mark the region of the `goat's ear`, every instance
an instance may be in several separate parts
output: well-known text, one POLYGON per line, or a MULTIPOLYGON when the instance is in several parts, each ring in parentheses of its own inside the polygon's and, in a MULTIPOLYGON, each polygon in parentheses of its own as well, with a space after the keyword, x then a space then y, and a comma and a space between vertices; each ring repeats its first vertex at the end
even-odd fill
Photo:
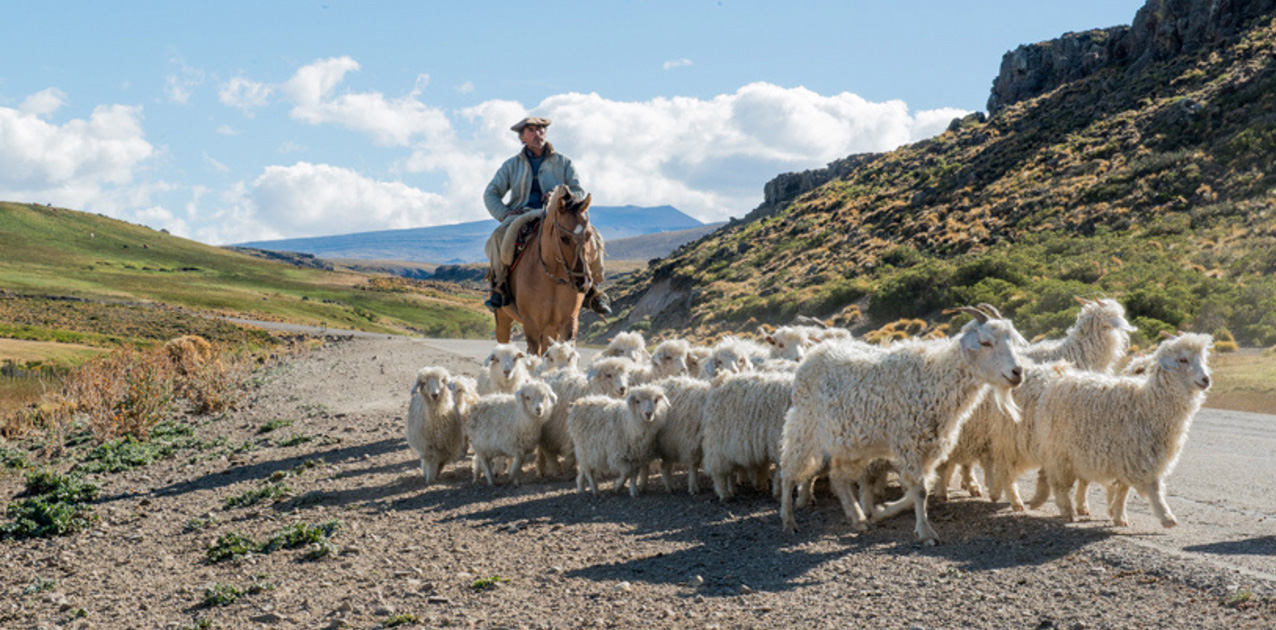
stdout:
POLYGON ((1175 371, 1178 367, 1175 357, 1169 356, 1164 356, 1159 359, 1158 362, 1161 368, 1168 371, 1175 371))
POLYGON ((525 360, 526 358, 525 354, 520 352, 515 355, 515 359, 518 360, 525 360))
POLYGON ((495 353, 493 353, 483 360, 482 365, 486 367, 490 365, 495 359, 495 353))
POLYGON ((970 352, 977 352, 981 346, 978 329, 971 329, 961 336, 960 343, 963 349, 970 352))
POLYGON ((778 345, 778 344, 773 336, 769 334, 764 334, 764 340, 768 343, 772 345, 778 345))
POLYGON ((419 390, 420 386, 420 385, 419 381, 413 383, 413 385, 410 391, 410 395, 415 393, 419 390))

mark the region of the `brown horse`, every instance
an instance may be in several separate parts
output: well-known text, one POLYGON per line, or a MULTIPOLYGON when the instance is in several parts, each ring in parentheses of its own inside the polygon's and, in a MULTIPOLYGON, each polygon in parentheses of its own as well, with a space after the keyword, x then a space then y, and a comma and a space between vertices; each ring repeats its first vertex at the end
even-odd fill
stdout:
POLYGON ((547 349, 551 340, 574 341, 578 331, 578 316, 585 295, 594 284, 588 264, 592 250, 588 210, 592 196, 576 202, 566 186, 558 186, 551 193, 545 206, 545 215, 508 277, 509 291, 515 302, 496 311, 496 336, 498 343, 509 343, 512 323, 516 321, 523 325, 528 352, 539 355, 547 349))

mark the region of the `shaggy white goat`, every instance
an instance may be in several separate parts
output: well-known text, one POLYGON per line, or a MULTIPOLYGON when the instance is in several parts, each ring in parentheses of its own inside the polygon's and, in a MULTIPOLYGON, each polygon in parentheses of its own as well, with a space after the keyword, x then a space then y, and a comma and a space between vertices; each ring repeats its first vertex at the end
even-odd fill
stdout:
POLYGON ((556 394, 557 402, 541 433, 537 459, 537 472, 542 476, 558 473, 560 456, 564 459, 562 470, 574 467, 574 449, 567 428, 567 416, 572 403, 587 395, 599 395, 620 398, 626 394, 630 386, 629 373, 634 364, 626 358, 610 357, 595 362, 587 372, 571 369, 555 370, 544 374, 543 378, 556 394))
MULTIPOLYGON (((847 478, 861 478, 864 467, 880 457, 893 460, 906 491, 905 498, 872 513, 876 521, 913 506, 916 517, 916 535, 926 544, 938 542, 926 512, 926 482, 954 442, 961 425, 990 388, 1010 408, 1013 404, 1008 391, 1022 382, 1023 372, 1014 348, 1027 345, 1009 321, 993 318, 973 308, 962 308, 974 318, 954 339, 902 342, 876 353, 864 353, 837 343, 820 344, 804 361, 794 381, 793 406, 787 414, 783 430, 781 463, 782 487, 781 516, 785 531, 797 530, 793 514, 793 490, 819 472, 826 461, 837 458, 847 478)), ((864 517, 858 501, 847 505, 853 529, 863 531, 864 517)))
POLYGON ((712 478, 715 491, 722 502, 734 496, 734 473, 741 469, 752 474, 756 484, 762 486, 769 477, 771 465, 780 461, 780 442, 787 411, 792 401, 794 373, 765 371, 743 373, 725 376, 715 383, 705 402, 702 432, 703 463, 704 472, 712 478))
POLYGON ((688 375, 697 378, 701 378, 705 372, 705 365, 709 360, 713 353, 713 348, 708 346, 692 346, 688 353, 687 358, 688 375))
POLYGON ((447 369, 440 367, 426 367, 418 371, 411 393, 410 405, 406 423, 406 439, 421 461, 422 473, 427 485, 435 481, 446 463, 462 456, 465 451, 465 441, 462 425, 462 416, 451 388, 452 381, 447 369))
MULTIPOLYGON (((1025 471, 1041 465, 1035 449, 1035 414, 1025 411, 1022 423, 1009 422, 991 400, 984 400, 964 426, 955 448, 938 470, 936 493, 940 498, 947 498, 947 490, 953 466, 962 465, 961 484, 972 496, 979 496, 982 490, 971 474, 971 466, 978 461, 983 468, 991 499, 995 501, 1003 493, 1007 494, 1013 509, 1022 511, 1024 507, 1014 480, 1025 471)), ((1093 301, 1075 297, 1083 305, 1073 326, 1068 329, 1065 338, 1034 343, 1020 353, 1028 360, 1043 363, 1059 360, 1067 361, 1079 369, 1107 373, 1120 360, 1129 348, 1129 333, 1138 330, 1126 321, 1122 304, 1110 299, 1093 301)), ((1039 476, 1034 502, 1038 505, 1046 500, 1049 487, 1043 476, 1039 476)), ((1016 398, 1023 405, 1022 396, 1039 396, 1043 387, 1035 386, 1017 393, 1016 398)), ((1035 371, 1041 378, 1050 378, 1058 374, 1058 368, 1035 371)), ((1001 317, 995 308, 981 305, 992 317, 1001 317)), ((1078 488, 1083 506, 1085 487, 1078 488)))
POLYGON ((491 467, 493 457, 500 456, 512 458, 509 474, 514 484, 518 486, 523 461, 532 456, 539 440, 542 426, 548 418, 556 400, 554 393, 544 382, 532 380, 525 383, 513 394, 493 394, 481 397, 469 413, 465 423, 465 430, 474 451, 473 476, 476 482, 480 469, 485 476, 489 485, 495 484, 491 467))
POLYGON ((560 369, 577 369, 580 356, 573 342, 569 341, 552 340, 544 356, 544 362, 541 369, 541 374, 560 369))
POLYGON ((1143 377, 1122 377, 1083 372, 1068 373, 1053 382, 1042 397, 1038 430, 1046 473, 1062 517, 1069 520, 1075 517, 1070 491, 1073 481, 1110 482, 1108 493, 1108 514, 1117 525, 1127 525, 1125 506, 1130 487, 1145 496, 1163 527, 1173 527, 1178 523, 1164 500, 1164 479, 1173 471, 1192 420, 1205 399, 1211 382, 1208 361, 1213 339, 1204 334, 1184 334, 1160 343, 1143 377))
POLYGON ((531 378, 526 355, 511 344, 498 344, 490 355, 483 361, 483 366, 487 369, 479 375, 478 384, 479 394, 484 395, 495 393, 512 393, 520 387, 531 378))
POLYGON ((688 469, 688 491, 693 496, 699 493, 697 470, 701 464, 703 456, 701 427, 705 404, 712 386, 710 382, 683 376, 661 379, 653 384, 663 389, 669 402, 669 408, 664 421, 657 434, 655 445, 655 456, 661 459, 661 470, 662 480, 667 491, 673 492, 671 481, 673 464, 678 463, 685 464, 688 469))
POLYGON ((601 353, 599 358, 618 357, 624 357, 636 363, 645 363, 650 361, 651 356, 645 349, 646 343, 640 332, 619 332, 601 353))
POLYGON ((575 402, 569 412, 567 427, 575 448, 577 469, 576 487, 582 493, 587 482, 590 493, 598 494, 594 473, 619 473, 614 489, 618 492, 628 481, 630 496, 638 496, 638 476, 652 459, 652 446, 669 404, 661 388, 653 385, 635 387, 623 400, 602 396, 587 396, 575 402))

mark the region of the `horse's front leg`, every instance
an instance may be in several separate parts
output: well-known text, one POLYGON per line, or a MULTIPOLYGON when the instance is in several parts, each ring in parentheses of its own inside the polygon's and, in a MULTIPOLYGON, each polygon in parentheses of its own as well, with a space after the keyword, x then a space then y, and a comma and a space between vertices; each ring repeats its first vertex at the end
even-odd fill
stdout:
POLYGON ((506 313, 504 309, 497 309, 495 315, 496 320, 495 327, 495 333, 496 339, 499 344, 508 344, 511 337, 511 331, 513 320, 511 316, 506 313))

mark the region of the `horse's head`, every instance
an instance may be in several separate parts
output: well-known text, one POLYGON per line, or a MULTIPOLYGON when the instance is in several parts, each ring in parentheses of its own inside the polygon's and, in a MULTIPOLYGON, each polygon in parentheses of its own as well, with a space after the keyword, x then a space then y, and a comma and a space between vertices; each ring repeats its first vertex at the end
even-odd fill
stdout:
POLYGON ((582 200, 575 199, 566 185, 560 185, 551 192, 545 207, 546 214, 542 229, 542 248, 549 248, 553 253, 549 258, 555 259, 566 268, 566 273, 573 278, 572 284, 583 293, 593 281, 588 275, 587 260, 587 250, 590 246, 589 208, 593 195, 586 195, 582 200))

